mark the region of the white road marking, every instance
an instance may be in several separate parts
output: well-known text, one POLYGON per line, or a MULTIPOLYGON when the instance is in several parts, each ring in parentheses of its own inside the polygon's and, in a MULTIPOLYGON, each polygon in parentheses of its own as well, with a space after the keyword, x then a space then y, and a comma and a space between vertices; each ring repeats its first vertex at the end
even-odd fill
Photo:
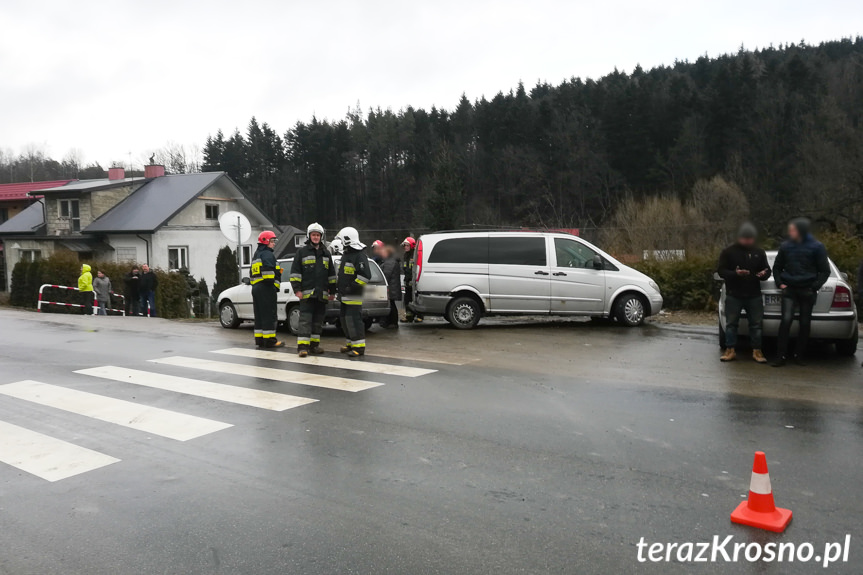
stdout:
POLYGON ((80 370, 75 373, 117 381, 227 402, 275 411, 283 411, 318 401, 314 399, 199 380, 133 369, 110 366, 105 366, 80 370))
POLYGON ((0 461, 48 481, 54 482, 103 467, 121 461, 116 458, 45 435, 15 425, 0 421, 0 461))
POLYGON ((307 373, 272 368, 216 361, 178 356, 160 359, 148 360, 155 363, 198 369, 248 377, 253 377, 283 382, 300 384, 345 391, 356 392, 384 385, 381 383, 307 373))
POLYGON ((326 367, 349 370, 407 377, 417 377, 437 372, 437 370, 366 362, 328 357, 318 356, 309 356, 301 359, 298 355, 292 353, 278 352, 238 348, 230 348, 211 352, 214 353, 235 356, 311 365, 321 367, 326 367))
POLYGON ((233 426, 225 423, 90 393, 34 381, 25 380, 0 386, 0 394, 55 408, 130 428, 181 441, 192 439, 233 426))
POLYGON ((423 355, 423 353, 415 349, 407 349, 403 351, 393 350, 389 350, 385 353, 367 349, 365 354, 366 356, 400 360, 460 366, 470 363, 478 361, 479 358, 463 356, 447 352, 446 355, 447 359, 442 359, 440 355, 430 356, 423 355))

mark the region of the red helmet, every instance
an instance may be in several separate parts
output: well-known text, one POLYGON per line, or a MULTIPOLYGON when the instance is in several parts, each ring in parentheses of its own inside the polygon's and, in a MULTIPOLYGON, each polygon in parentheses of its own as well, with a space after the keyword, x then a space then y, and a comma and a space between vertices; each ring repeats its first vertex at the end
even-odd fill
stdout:
POLYGON ((375 240, 372 244, 372 248, 384 247, 384 243, 380 240, 375 240))
POLYGON ((402 243, 401 245, 408 245, 409 249, 413 250, 416 246, 416 240, 412 237, 407 237, 402 243))
POLYGON ((276 239, 276 234, 272 231, 264 231, 259 234, 258 239, 258 244, 268 244, 272 240, 276 239))

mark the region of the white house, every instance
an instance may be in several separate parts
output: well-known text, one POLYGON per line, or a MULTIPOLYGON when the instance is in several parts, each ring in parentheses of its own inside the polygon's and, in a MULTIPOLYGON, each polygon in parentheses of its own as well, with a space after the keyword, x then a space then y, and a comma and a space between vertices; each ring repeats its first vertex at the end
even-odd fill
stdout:
POLYGON ((80 260, 88 262, 109 261, 136 263, 166 270, 186 268, 196 278, 204 277, 211 286, 215 279, 215 264, 218 251, 225 245, 235 246, 223 236, 218 225, 219 215, 227 211, 239 211, 252 222, 252 236, 243 247, 243 264, 250 259, 258 233, 267 229, 278 231, 272 220, 249 199, 234 181, 223 172, 165 175, 163 166, 145 166, 145 178, 126 178, 122 168, 111 168, 108 179, 73 181, 61 186, 32 191, 43 198, 0 226, 0 238, 4 242, 7 275, 19 259, 47 257, 59 250, 77 252, 80 260))

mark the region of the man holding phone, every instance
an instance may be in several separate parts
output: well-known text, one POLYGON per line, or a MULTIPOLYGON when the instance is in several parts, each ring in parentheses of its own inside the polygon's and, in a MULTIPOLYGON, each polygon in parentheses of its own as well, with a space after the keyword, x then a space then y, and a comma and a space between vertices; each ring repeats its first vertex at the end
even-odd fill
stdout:
POLYGON ((750 343, 753 351, 753 359, 759 363, 768 363, 762 352, 762 325, 764 308, 760 284, 772 275, 765 251, 756 245, 757 231, 754 225, 747 222, 740 226, 736 242, 722 251, 719 258, 717 272, 725 282, 726 288, 725 312, 726 320, 726 346, 720 359, 724 362, 733 361, 736 357, 736 347, 738 339, 738 328, 741 312, 745 310, 748 322, 750 343))

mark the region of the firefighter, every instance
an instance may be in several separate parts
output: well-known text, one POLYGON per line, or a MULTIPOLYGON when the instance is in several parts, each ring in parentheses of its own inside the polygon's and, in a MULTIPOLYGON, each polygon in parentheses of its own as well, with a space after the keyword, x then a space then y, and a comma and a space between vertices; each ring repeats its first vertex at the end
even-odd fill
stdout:
POLYGON ((402 261, 402 269, 404 276, 404 304, 405 314, 401 321, 407 323, 415 322, 419 323, 423 321, 423 315, 413 311, 410 306, 413 300, 413 293, 415 258, 416 239, 412 237, 407 237, 401 244, 404 250, 404 258, 402 261))
POLYGON ((336 240, 340 239, 344 247, 344 252, 341 259, 337 283, 340 303, 340 323, 347 339, 347 345, 341 348, 341 352, 352 358, 357 358, 363 356, 365 351, 365 328, 362 313, 362 308, 364 287, 370 280, 370 268, 368 259, 363 250, 366 246, 360 242, 357 230, 352 227, 346 227, 339 232, 336 240))
POLYGON ((267 348, 282 347, 284 343, 276 339, 277 313, 277 295, 280 288, 280 282, 282 270, 277 261, 273 250, 276 242, 276 234, 271 231, 263 231, 258 238, 258 247, 252 259, 250 276, 251 280, 253 301, 255 340, 257 346, 267 348))
POLYGON ((320 338, 328 301, 334 299, 337 281, 336 270, 331 256, 323 244, 324 229, 319 223, 313 223, 308 226, 306 243, 295 254, 291 269, 290 280, 294 293, 299 299, 298 356, 306 357, 310 354, 323 354, 324 352, 320 347, 320 338))

